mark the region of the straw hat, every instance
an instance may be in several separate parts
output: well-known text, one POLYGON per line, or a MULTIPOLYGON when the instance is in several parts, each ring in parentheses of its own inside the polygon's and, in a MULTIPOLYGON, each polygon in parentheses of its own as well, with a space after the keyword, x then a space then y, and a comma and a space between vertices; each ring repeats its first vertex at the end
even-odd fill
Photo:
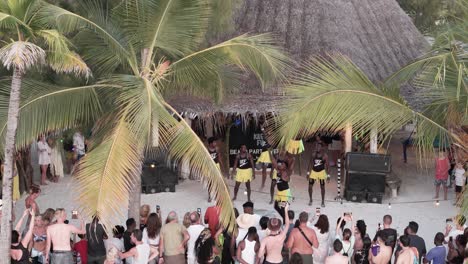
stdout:
POLYGON ((240 214, 236 220, 237 223, 240 228, 247 229, 250 227, 255 225, 255 223, 256 219, 254 215, 242 213, 244 214, 240 214))

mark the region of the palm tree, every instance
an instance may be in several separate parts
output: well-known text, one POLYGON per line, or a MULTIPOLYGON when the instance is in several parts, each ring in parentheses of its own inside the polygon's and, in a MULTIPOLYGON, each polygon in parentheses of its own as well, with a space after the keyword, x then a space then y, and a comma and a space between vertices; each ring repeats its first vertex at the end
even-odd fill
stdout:
POLYGON ((49 4, 40 10, 45 25, 58 28, 63 34, 75 34, 75 43, 80 48, 85 59, 99 78, 94 84, 83 87, 59 88, 36 82, 29 82, 27 87, 42 86, 41 92, 35 93, 31 92, 21 102, 20 113, 35 113, 30 116, 22 115, 20 121, 20 137, 17 142, 28 143, 44 129, 55 129, 73 118, 96 119, 89 153, 80 162, 76 172, 78 196, 77 201, 86 215, 99 217, 104 226, 111 227, 122 219, 126 212, 130 191, 139 180, 143 154, 163 150, 169 159, 177 161, 185 160, 190 163, 192 173, 201 178, 221 208, 221 223, 231 231, 235 229, 233 209, 228 191, 221 174, 211 159, 203 143, 174 108, 164 100, 164 95, 180 91, 216 97, 221 100, 225 89, 232 83, 239 84, 239 69, 253 73, 264 88, 280 77, 288 58, 274 44, 273 39, 267 35, 242 35, 209 47, 203 45, 209 24, 221 13, 214 13, 209 0, 150 0, 144 1, 128 0, 111 10, 102 9, 98 2, 83 2, 84 17, 49 4), (47 104, 54 115, 52 119, 36 109, 47 104), (45 123, 39 128, 31 126, 32 116, 37 120, 41 120, 45 123), (67 106, 59 99, 65 99, 73 106, 67 106), (69 99, 72 94, 76 98, 69 99))
POLYGON ((4 148, 4 160, 5 164, 3 178, 3 197, 4 201, 0 240, 0 256, 8 256, 11 234, 12 196, 13 158, 16 150, 15 143, 19 113, 20 98, 23 79, 31 68, 46 64, 55 71, 61 73, 72 73, 88 77, 90 73, 89 69, 76 53, 69 48, 70 42, 56 30, 40 22, 42 18, 39 11, 43 7, 43 2, 38 0, 27 0, 15 1, 1 0, 0 5, 0 26, 4 34, 3 38, 10 41, 2 40, 0 51, 0 61, 6 69, 12 71, 11 86, 8 92, 9 96, 9 101, 5 111, 9 111, 6 116, 6 134, 4 148))

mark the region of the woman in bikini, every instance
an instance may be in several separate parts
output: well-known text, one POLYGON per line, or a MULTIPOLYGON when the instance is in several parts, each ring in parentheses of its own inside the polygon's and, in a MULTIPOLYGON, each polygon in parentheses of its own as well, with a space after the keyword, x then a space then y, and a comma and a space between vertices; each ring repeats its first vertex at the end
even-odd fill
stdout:
POLYGON ((33 262, 33 264, 37 264, 44 263, 44 261, 43 257, 45 256, 47 233, 47 225, 43 220, 41 215, 39 215, 35 217, 35 221, 33 231, 33 233, 31 255, 33 262))

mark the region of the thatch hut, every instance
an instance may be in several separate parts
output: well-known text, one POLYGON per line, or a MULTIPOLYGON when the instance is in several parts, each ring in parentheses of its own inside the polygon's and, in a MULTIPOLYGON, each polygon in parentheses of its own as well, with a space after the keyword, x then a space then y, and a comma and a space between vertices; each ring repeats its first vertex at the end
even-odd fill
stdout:
MULTIPOLYGON (((246 33, 273 33, 295 61, 299 62, 307 59, 314 55, 337 52, 346 55, 366 73, 373 82, 380 82, 401 67, 421 55, 429 47, 427 42, 395 0, 245 0, 239 6, 235 13, 235 32, 225 38, 246 33)), ((218 105, 207 99, 196 98, 189 96, 182 96, 168 99, 179 111, 186 113, 194 113, 201 117, 210 116, 217 112, 228 114, 261 113, 275 111, 278 101, 284 99, 280 89, 274 88, 262 92, 259 85, 254 81, 249 81, 245 88, 234 96, 226 98, 224 102, 218 105)))

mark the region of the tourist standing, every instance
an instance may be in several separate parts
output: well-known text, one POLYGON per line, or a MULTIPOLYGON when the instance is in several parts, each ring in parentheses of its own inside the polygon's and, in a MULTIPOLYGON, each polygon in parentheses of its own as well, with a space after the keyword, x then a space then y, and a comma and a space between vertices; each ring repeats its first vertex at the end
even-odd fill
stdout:
POLYGON ((466 181, 465 170, 462 163, 461 162, 457 162, 455 166, 454 175, 455 173, 455 188, 456 196, 455 205, 460 203, 461 201, 461 196, 463 189, 466 184, 466 181))
MULTIPOLYGON (((119 257, 122 259, 132 258, 132 264, 146 264, 157 256, 158 252, 153 249, 147 244, 141 241, 143 236, 141 230, 136 229, 132 231, 131 239, 132 243, 136 246, 129 251, 125 253, 119 253, 119 257)), ((179 262, 182 263, 184 262, 179 262)))
POLYGON ((309 183, 308 194, 309 192, 309 206, 312 205, 313 200, 312 198, 313 190, 313 186, 316 181, 319 181, 321 192, 321 196, 322 200, 321 207, 325 207, 324 199, 325 197, 325 180, 330 181, 329 175, 327 175, 328 167, 328 159, 327 155, 323 151, 322 145, 317 143, 317 149, 310 161, 308 167, 307 172, 309 183))
POLYGON ((63 147, 61 143, 56 140, 49 138, 48 143, 51 149, 51 153, 50 158, 51 161, 50 166, 50 172, 53 176, 53 180, 54 182, 58 182, 59 178, 63 178, 64 176, 64 171, 62 157, 62 153, 63 147))
POLYGON ((185 258, 185 250, 186 244, 190 237, 186 229, 183 225, 178 222, 178 217, 175 211, 171 211, 167 217, 166 224, 162 227, 161 231, 160 242, 160 251, 159 256, 164 259, 165 264, 181 264, 186 263, 185 258))
MULTIPOLYGON (((195 254, 197 258, 197 263, 202 264, 219 263, 219 258, 215 256, 218 255, 219 251, 216 246, 215 239, 211 235, 210 229, 206 228, 200 234, 195 243, 195 254)), ((177 264, 181 264, 185 262, 177 262, 177 264)))
POLYGON ((139 229, 143 231, 146 226, 147 219, 149 216, 149 215, 151 212, 150 206, 147 204, 145 204, 140 207, 140 220, 139 229))
POLYGON ((121 264, 123 260, 119 257, 118 252, 124 252, 124 246, 122 238, 123 236, 124 231, 125 231, 123 226, 118 225, 114 227, 113 232, 113 237, 105 240, 105 246, 107 253, 106 259, 110 258, 110 256, 114 256, 113 263, 117 264, 121 264), (115 248, 115 253, 109 254, 109 252, 113 252, 113 248, 114 250, 115 248))
POLYGON ((354 233, 354 228, 352 215, 349 215, 343 214, 343 217, 341 217, 339 222, 337 225, 336 230, 336 234, 335 238, 340 240, 342 244, 342 252, 343 256, 347 256, 349 260, 350 264, 353 254, 355 240, 354 233), (346 228, 341 233, 340 230, 342 222, 346 217, 347 219, 351 221, 351 225, 353 230, 346 228))
POLYGON ((257 214, 254 213, 254 203, 250 202, 247 202, 243 204, 243 212, 246 214, 250 214, 254 216, 255 220, 255 225, 254 225, 257 229, 258 231, 260 228, 260 223, 261 216, 257 214))
POLYGON ((29 260, 29 255, 28 246, 31 240, 33 232, 34 225, 35 211, 26 209, 17 224, 15 228, 12 232, 11 241, 10 253, 11 257, 11 264, 26 264, 30 263, 29 260), (24 237, 21 236, 21 232, 20 230, 25 219, 27 215, 31 215, 31 220, 28 227, 27 231, 24 237))
POLYGON ((237 261, 241 264, 255 264, 257 260, 257 254, 260 248, 260 242, 258 237, 256 228, 254 227, 250 227, 247 234, 243 240, 239 243, 236 256, 237 256, 237 261))
POLYGON ((272 218, 269 220, 268 229, 270 230, 270 234, 262 240, 258 256, 262 256, 266 255, 264 264, 282 263, 283 260, 282 251, 287 232, 287 228, 289 225, 289 218, 287 213, 289 206, 287 202, 284 207, 285 222, 284 224, 285 228, 281 229, 282 224, 280 219, 276 218, 272 218))
POLYGON ((234 189, 234 194, 233 201, 237 199, 238 191, 241 183, 245 183, 247 190, 247 195, 248 201, 251 201, 251 188, 250 183, 255 177, 254 164, 252 156, 247 152, 247 147, 244 143, 243 145, 241 145, 239 154, 236 157, 233 168, 233 174, 235 177, 235 181, 236 181, 234 189))
POLYGON ((348 257, 343 255, 342 254, 343 246, 340 240, 338 239, 336 239, 333 244, 333 248, 334 252, 331 256, 326 257, 325 262, 325 264, 348 264, 348 257))
POLYGON ((410 246, 410 238, 406 235, 404 235, 399 237, 399 245, 401 248, 401 250, 395 264, 407 264, 420 263, 418 262, 417 261, 418 257, 417 256, 410 246))
POLYGON ((385 215, 383 218, 383 228, 384 229, 380 230, 384 237, 386 238, 385 243, 386 245, 391 247, 392 248, 392 252, 395 248, 397 239, 397 231, 391 227, 392 221, 393 223, 392 216, 390 215, 385 215))
POLYGON ((444 240, 444 234, 440 232, 439 232, 434 236, 434 241, 435 247, 430 250, 424 258, 423 261, 424 264, 430 263, 435 264, 445 264, 445 260, 447 253, 446 249, 443 244, 444 240))
POLYGON ((80 239, 81 240, 73 244, 73 250, 76 254, 77 260, 79 257, 80 262, 77 261, 77 264, 87 264, 88 246, 87 240, 85 234, 78 234, 78 236, 80 239))
POLYGON ((450 168, 450 163, 448 158, 446 157, 445 152, 441 151, 439 151, 438 157, 435 158, 435 173, 436 171, 435 178, 436 194, 434 198, 434 199, 438 199, 441 185, 442 185, 444 192, 444 200, 447 200, 447 191, 448 189, 447 184, 448 176, 449 178, 448 172, 450 168))
POLYGON ((306 226, 310 215, 306 212, 301 212, 299 216, 299 226, 292 230, 287 241, 287 248, 290 249, 290 254, 299 253, 302 258, 304 263, 312 263, 313 248, 319 248, 319 243, 317 237, 314 230, 306 226))
POLYGON ((47 185, 46 182, 47 174, 47 170, 51 161, 50 154, 51 156, 51 149, 48 144, 46 140, 45 135, 41 134, 39 140, 37 144, 38 154, 38 162, 40 166, 41 170, 41 185, 47 185))
POLYGON ((219 223, 220 210, 218 206, 214 205, 207 208, 204 215, 204 223, 208 225, 208 226, 211 231, 212 237, 215 237, 219 223))
POLYGON ((187 229, 187 231, 190 237, 187 243, 187 260, 188 264, 195 264, 197 263, 197 259, 195 253, 195 243, 200 235, 201 233, 205 228, 200 222, 200 217, 198 213, 193 211, 190 215, 190 220, 191 224, 187 229))
POLYGON ((389 263, 392 257, 392 251, 391 247, 386 245, 385 243, 386 239, 385 234, 380 231, 378 232, 377 233, 376 238, 371 246, 371 249, 369 253, 369 263, 376 264, 385 264, 389 263))
POLYGON ((329 241, 330 237, 329 230, 329 221, 327 215, 322 214, 318 216, 316 223, 312 227, 316 234, 319 246, 313 251, 313 260, 315 264, 322 264, 325 262, 325 258, 328 256, 329 248, 329 241))
MULTIPOLYGON (((161 220, 159 215, 156 213, 151 213, 148 217, 146 223, 146 228, 143 229, 143 239, 142 241, 147 244, 153 249, 157 251, 159 251, 160 239, 160 233, 162 226, 161 220)), ((156 264, 158 260, 159 259, 155 259, 149 262, 151 264, 156 264)))
MULTIPOLYGON (((131 235, 134 229, 135 231, 136 227, 136 222, 134 218, 130 218, 126 220, 126 230, 123 235, 124 251, 125 252, 129 251, 130 249, 134 247, 134 246, 131 242, 131 235)), ((128 264, 128 262, 126 263, 128 264)))
POLYGON ((43 263, 46 261, 44 261, 46 250, 47 228, 47 226, 43 220, 41 215, 39 215, 35 217, 35 219, 32 241, 31 255, 33 262, 33 264, 43 263))
POLYGON ((48 227, 47 232, 46 262, 49 261, 49 263, 58 264, 69 264, 73 262, 73 254, 71 250, 70 239, 72 233, 77 234, 85 234, 86 232, 83 220, 79 214, 76 215, 80 221, 80 229, 72 225, 64 223, 67 217, 67 215, 64 208, 56 209, 55 216, 56 223, 48 227), (54 252, 49 252, 53 244, 54 252))
POLYGON ((241 214, 237 217, 236 221, 238 228, 238 230, 236 238, 236 244, 234 245, 238 246, 241 241, 247 236, 248 231, 250 227, 254 227, 256 219, 253 215, 249 214, 241 214))
MULTIPOLYGON (((41 190, 39 186, 33 185, 32 187, 31 185, 30 191, 28 196, 25 200, 25 208, 33 210, 35 213, 35 215, 39 215, 40 214, 40 210, 37 204, 36 200, 39 196, 41 192, 41 190)), ((31 216, 29 216, 27 221, 26 224, 28 227, 31 220, 31 216)))
POLYGON ((269 230, 267 229, 268 227, 269 217, 265 216, 262 216, 260 219, 259 224, 261 228, 257 233, 259 237, 259 241, 263 240, 268 234, 269 230))
POLYGON ((86 225, 86 234, 88 245, 88 264, 101 264, 105 261, 107 252, 105 247, 104 240, 108 238, 103 227, 99 222, 98 216, 94 216, 92 222, 86 225))
POLYGON ((416 222, 412 221, 409 224, 407 228, 408 236, 410 240, 410 247, 414 247, 417 249, 418 253, 418 261, 421 262, 421 258, 426 255, 426 248, 424 239, 417 235, 418 230, 419 226, 416 222))

